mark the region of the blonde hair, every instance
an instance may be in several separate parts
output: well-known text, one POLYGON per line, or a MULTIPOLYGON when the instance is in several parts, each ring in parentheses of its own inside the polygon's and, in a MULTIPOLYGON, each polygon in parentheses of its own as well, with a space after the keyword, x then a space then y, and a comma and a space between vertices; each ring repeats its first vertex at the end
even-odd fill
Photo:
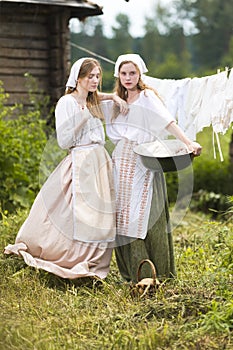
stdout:
MULTIPOLYGON (((135 67, 139 74, 139 79, 137 84, 137 88, 139 91, 143 91, 147 89, 152 90, 159 99, 162 100, 158 93, 155 89, 150 86, 147 85, 142 81, 140 69, 138 67, 136 63, 126 60, 128 61, 123 61, 119 66, 119 73, 121 68, 124 64, 132 63, 135 67)), ((116 80, 115 84, 114 91, 119 97, 126 101, 127 101, 128 95, 127 89, 122 85, 119 77, 117 77, 116 80)), ((119 107, 116 105, 114 105, 113 110, 112 119, 114 119, 119 115, 120 111, 119 107)), ((144 93, 145 93, 146 96, 146 90, 144 93)))
MULTIPOLYGON (((97 90, 93 92, 88 92, 87 101, 87 107, 90 111, 93 116, 102 120, 104 119, 104 117, 100 106, 100 102, 98 94, 98 90, 97 90)), ((98 66, 100 73, 100 88, 102 88, 102 69, 99 62, 96 59, 92 58, 88 58, 83 61, 83 62, 80 68, 79 73, 77 79, 82 79, 89 75, 94 68, 98 66)), ((76 87, 75 88, 67 87, 65 94, 70 94, 75 91, 76 87)))

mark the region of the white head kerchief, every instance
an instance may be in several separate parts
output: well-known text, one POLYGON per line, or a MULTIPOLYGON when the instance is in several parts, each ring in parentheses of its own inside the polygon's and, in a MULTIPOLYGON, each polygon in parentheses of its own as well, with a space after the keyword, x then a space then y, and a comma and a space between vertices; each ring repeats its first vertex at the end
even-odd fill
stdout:
POLYGON ((117 60, 115 64, 114 75, 115 77, 119 77, 119 67, 122 62, 127 61, 131 61, 137 65, 140 71, 141 75, 144 73, 146 73, 148 70, 145 63, 141 57, 137 54, 123 54, 125 55, 120 55, 117 60))
POLYGON ((66 87, 70 87, 75 88, 76 86, 77 81, 80 69, 83 62, 87 59, 89 59, 89 57, 85 57, 78 60, 73 64, 71 68, 69 77, 66 84, 66 87))

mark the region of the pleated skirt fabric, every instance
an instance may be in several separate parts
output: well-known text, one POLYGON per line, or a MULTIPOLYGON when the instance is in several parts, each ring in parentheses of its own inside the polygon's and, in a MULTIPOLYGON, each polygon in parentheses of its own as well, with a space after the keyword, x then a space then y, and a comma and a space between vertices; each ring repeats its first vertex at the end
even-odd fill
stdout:
MULTIPOLYGON (((137 282, 137 273, 140 262, 145 259, 151 260, 155 266, 158 278, 162 280, 168 278, 172 278, 176 275, 175 266, 173 241, 171 229, 169 221, 169 215, 165 180, 163 173, 158 172, 154 174, 153 187, 153 193, 149 219, 147 235, 146 235, 145 239, 137 239, 125 237, 117 235, 115 254, 119 270, 123 278, 128 281, 137 282)), ((145 264, 143 269, 141 272, 141 278, 149 277, 151 272, 149 265, 145 264)))
POLYGON ((64 278, 73 279, 90 276, 95 276, 102 279, 106 277, 109 271, 109 267, 112 254, 112 242, 115 238, 115 200, 112 173, 111 159, 103 146, 98 146, 91 149, 81 149, 67 155, 57 167, 42 187, 31 208, 29 215, 17 234, 14 244, 9 244, 5 249, 6 254, 16 254, 22 256, 25 262, 30 266, 50 272, 64 278), (102 205, 101 210, 98 210, 98 199, 94 204, 94 210, 86 210, 88 205, 85 200, 79 204, 78 181, 84 177, 76 173, 74 186, 73 165, 74 157, 81 170, 85 168, 86 178, 85 189, 90 188, 88 196, 91 196, 94 187, 102 205), (103 204, 107 202, 106 218, 103 204), (77 227, 79 221, 84 223, 81 228, 77 227), (79 159, 83 159, 81 168, 79 159), (74 207, 74 195, 77 201, 74 207), (89 228, 92 233, 88 236, 89 228), (104 234, 101 228, 104 227, 104 234), (78 209, 78 213, 73 211, 78 209))

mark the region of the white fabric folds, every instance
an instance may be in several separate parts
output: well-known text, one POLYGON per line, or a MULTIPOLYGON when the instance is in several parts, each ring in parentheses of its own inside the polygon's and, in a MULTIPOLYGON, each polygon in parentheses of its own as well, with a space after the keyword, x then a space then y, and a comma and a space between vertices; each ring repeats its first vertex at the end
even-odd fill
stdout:
POLYGON ((115 195, 113 181, 111 176, 112 170, 112 166, 110 158, 102 146, 93 145, 92 147, 79 147, 72 149, 72 170, 73 204, 73 212, 74 234, 73 238, 85 242, 110 242, 115 240, 115 195))

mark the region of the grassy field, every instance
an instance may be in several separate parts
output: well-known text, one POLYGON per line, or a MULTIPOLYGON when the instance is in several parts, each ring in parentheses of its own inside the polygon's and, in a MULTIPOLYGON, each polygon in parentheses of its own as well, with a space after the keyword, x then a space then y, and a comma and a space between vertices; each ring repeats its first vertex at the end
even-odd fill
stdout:
MULTIPOLYGON (((131 296, 129 285, 123 282, 119 274, 113 257, 110 274, 105 281, 99 284, 85 279, 76 283, 64 280, 43 271, 37 271, 25 265, 20 258, 13 256, 7 257, 1 253, 0 258, 0 272, 1 276, 0 297, 1 314, 0 323, 0 350, 93 350, 97 349, 136 350, 158 349, 187 350, 233 349, 233 229, 232 218, 224 223, 212 221, 204 215, 188 212, 183 221, 174 231, 175 254, 178 274, 176 279, 169 281, 152 296, 143 299, 131 296)), ((0 227, 0 247, 2 252, 5 245, 14 241, 15 234, 25 218, 27 213, 23 211, 14 216, 4 217, 0 227)))

